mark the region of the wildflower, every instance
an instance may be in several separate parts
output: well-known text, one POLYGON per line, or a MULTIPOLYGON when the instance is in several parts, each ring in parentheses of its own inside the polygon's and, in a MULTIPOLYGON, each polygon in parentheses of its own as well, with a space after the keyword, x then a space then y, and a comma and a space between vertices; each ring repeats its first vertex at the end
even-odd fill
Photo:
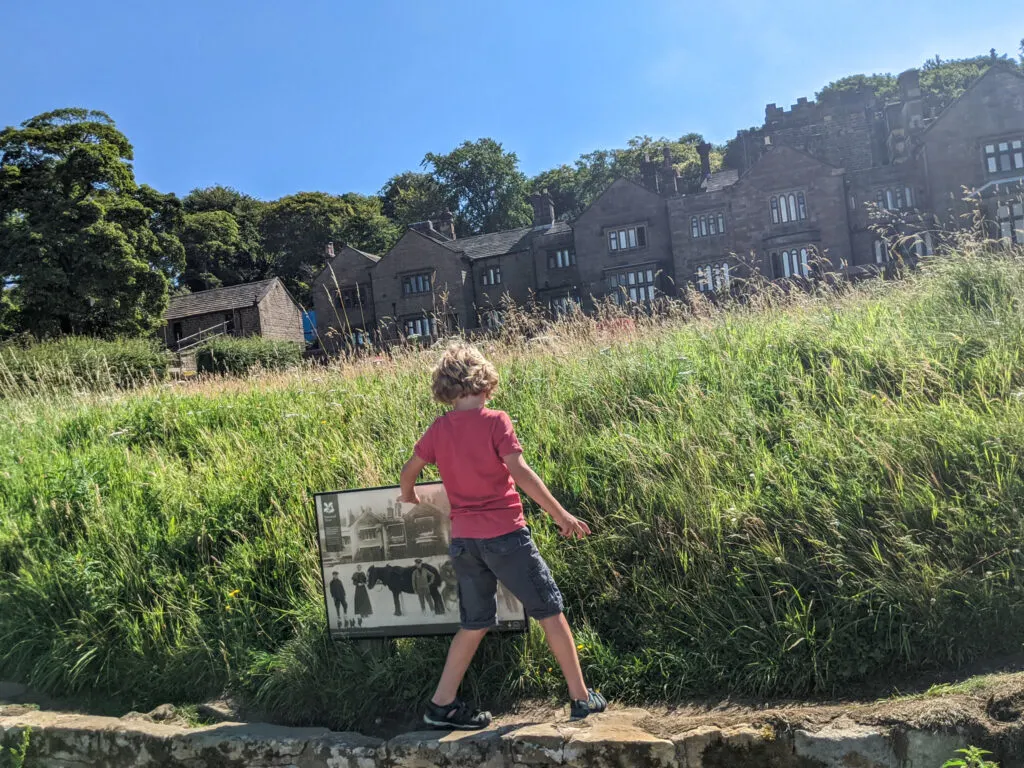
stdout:
POLYGON ((237 597, 240 593, 240 589, 235 589, 228 593, 228 597, 231 598, 237 597))
POLYGON ((577 650, 580 651, 584 650, 585 649, 585 645, 581 643, 577 645, 577 650))
POLYGON ((554 670, 553 669, 552 667, 549 667, 547 671, 550 673, 554 670))

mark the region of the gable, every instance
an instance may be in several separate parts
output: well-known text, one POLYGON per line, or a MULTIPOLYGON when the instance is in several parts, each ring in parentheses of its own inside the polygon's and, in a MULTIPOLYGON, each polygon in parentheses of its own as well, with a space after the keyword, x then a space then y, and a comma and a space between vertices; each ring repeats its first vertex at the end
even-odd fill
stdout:
POLYGON ((1024 132, 1024 75, 1000 66, 992 66, 967 88, 964 93, 945 108, 921 133, 921 142, 925 143, 937 135, 953 133, 964 133, 964 126, 971 126, 973 134, 980 136, 1015 131, 1024 132))
POLYGON ((607 216, 606 211, 611 207, 627 210, 632 206, 642 207, 662 203, 665 199, 639 184, 624 178, 617 179, 596 198, 589 205, 574 222, 575 227, 594 215, 599 215, 603 220, 607 216))
POLYGON ((395 245, 375 264, 370 267, 372 272, 387 272, 395 262, 407 260, 425 268, 441 263, 462 263, 464 258, 462 254, 431 238, 413 229, 408 229, 395 245))
POLYGON ((730 189, 738 190, 746 186, 754 186, 760 188, 780 188, 790 186, 801 182, 809 176, 827 176, 840 175, 842 171, 803 152, 789 147, 779 145, 762 154, 754 164, 739 179, 730 189))
POLYGON ((349 282, 344 276, 363 271, 367 274, 369 269, 379 261, 379 257, 358 250, 346 245, 329 261, 316 277, 313 282, 313 288, 325 283, 329 284, 335 281, 342 282, 349 282))

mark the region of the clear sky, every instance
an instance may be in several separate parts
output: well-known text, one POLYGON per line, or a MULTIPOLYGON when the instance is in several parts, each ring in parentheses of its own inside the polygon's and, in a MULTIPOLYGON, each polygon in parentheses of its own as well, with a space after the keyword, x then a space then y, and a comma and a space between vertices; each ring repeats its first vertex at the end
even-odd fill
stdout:
POLYGON ((518 154, 523 171, 531 175, 595 149, 622 146, 634 134, 678 136, 693 131, 722 143, 739 129, 761 123, 766 102, 787 106, 844 74, 903 70, 937 54, 951 59, 996 50, 1015 55, 1024 33, 1024 3, 1013 0, 719 0, 698 3, 680 0, 281 0, 0 0, 0 125, 12 125, 52 108, 78 106, 108 111, 135 146, 137 179, 161 190, 186 194, 191 188, 220 183, 267 200, 301 190, 376 192, 393 174, 418 167, 426 151, 446 152, 464 140, 490 136, 518 154))

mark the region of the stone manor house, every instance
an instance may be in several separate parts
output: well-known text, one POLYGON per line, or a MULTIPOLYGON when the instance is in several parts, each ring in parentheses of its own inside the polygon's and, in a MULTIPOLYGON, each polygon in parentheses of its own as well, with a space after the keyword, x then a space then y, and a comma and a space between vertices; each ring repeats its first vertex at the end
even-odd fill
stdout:
POLYGON ((327 350, 411 337, 433 337, 455 329, 489 328, 499 323, 505 296, 522 305, 535 300, 556 315, 576 305, 587 311, 609 297, 623 304, 647 305, 663 295, 676 295, 690 287, 717 293, 755 269, 770 280, 805 280, 830 271, 857 277, 877 271, 893 257, 893 242, 909 260, 931 253, 943 230, 963 225, 964 217, 980 204, 993 237, 1024 244, 1024 75, 997 62, 957 99, 935 115, 924 108, 917 69, 900 74, 898 100, 883 104, 871 90, 843 93, 821 104, 801 99, 788 110, 768 104, 763 127, 738 133, 740 167, 711 173, 708 144, 700 147, 704 176, 699 193, 682 195, 669 159, 644 161, 641 184, 617 179, 575 221, 560 221, 547 194, 533 195, 533 224, 526 228, 456 239, 450 214, 411 226, 393 248, 382 256, 329 245, 327 266, 313 283, 319 336, 327 350))

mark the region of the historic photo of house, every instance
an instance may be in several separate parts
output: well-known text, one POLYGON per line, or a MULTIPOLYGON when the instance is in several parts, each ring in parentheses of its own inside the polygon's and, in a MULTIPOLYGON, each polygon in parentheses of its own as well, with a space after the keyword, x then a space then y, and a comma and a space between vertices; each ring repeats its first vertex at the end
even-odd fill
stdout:
MULTIPOLYGON (((315 500, 327 618, 330 637, 393 637, 455 633, 459 626, 459 604, 455 571, 448 554, 450 541, 450 504, 441 482, 417 485, 420 504, 401 503, 399 487, 342 491, 317 494, 315 500)), ((519 601, 499 583, 497 601, 498 631, 523 631, 526 627, 525 610, 519 601)))

